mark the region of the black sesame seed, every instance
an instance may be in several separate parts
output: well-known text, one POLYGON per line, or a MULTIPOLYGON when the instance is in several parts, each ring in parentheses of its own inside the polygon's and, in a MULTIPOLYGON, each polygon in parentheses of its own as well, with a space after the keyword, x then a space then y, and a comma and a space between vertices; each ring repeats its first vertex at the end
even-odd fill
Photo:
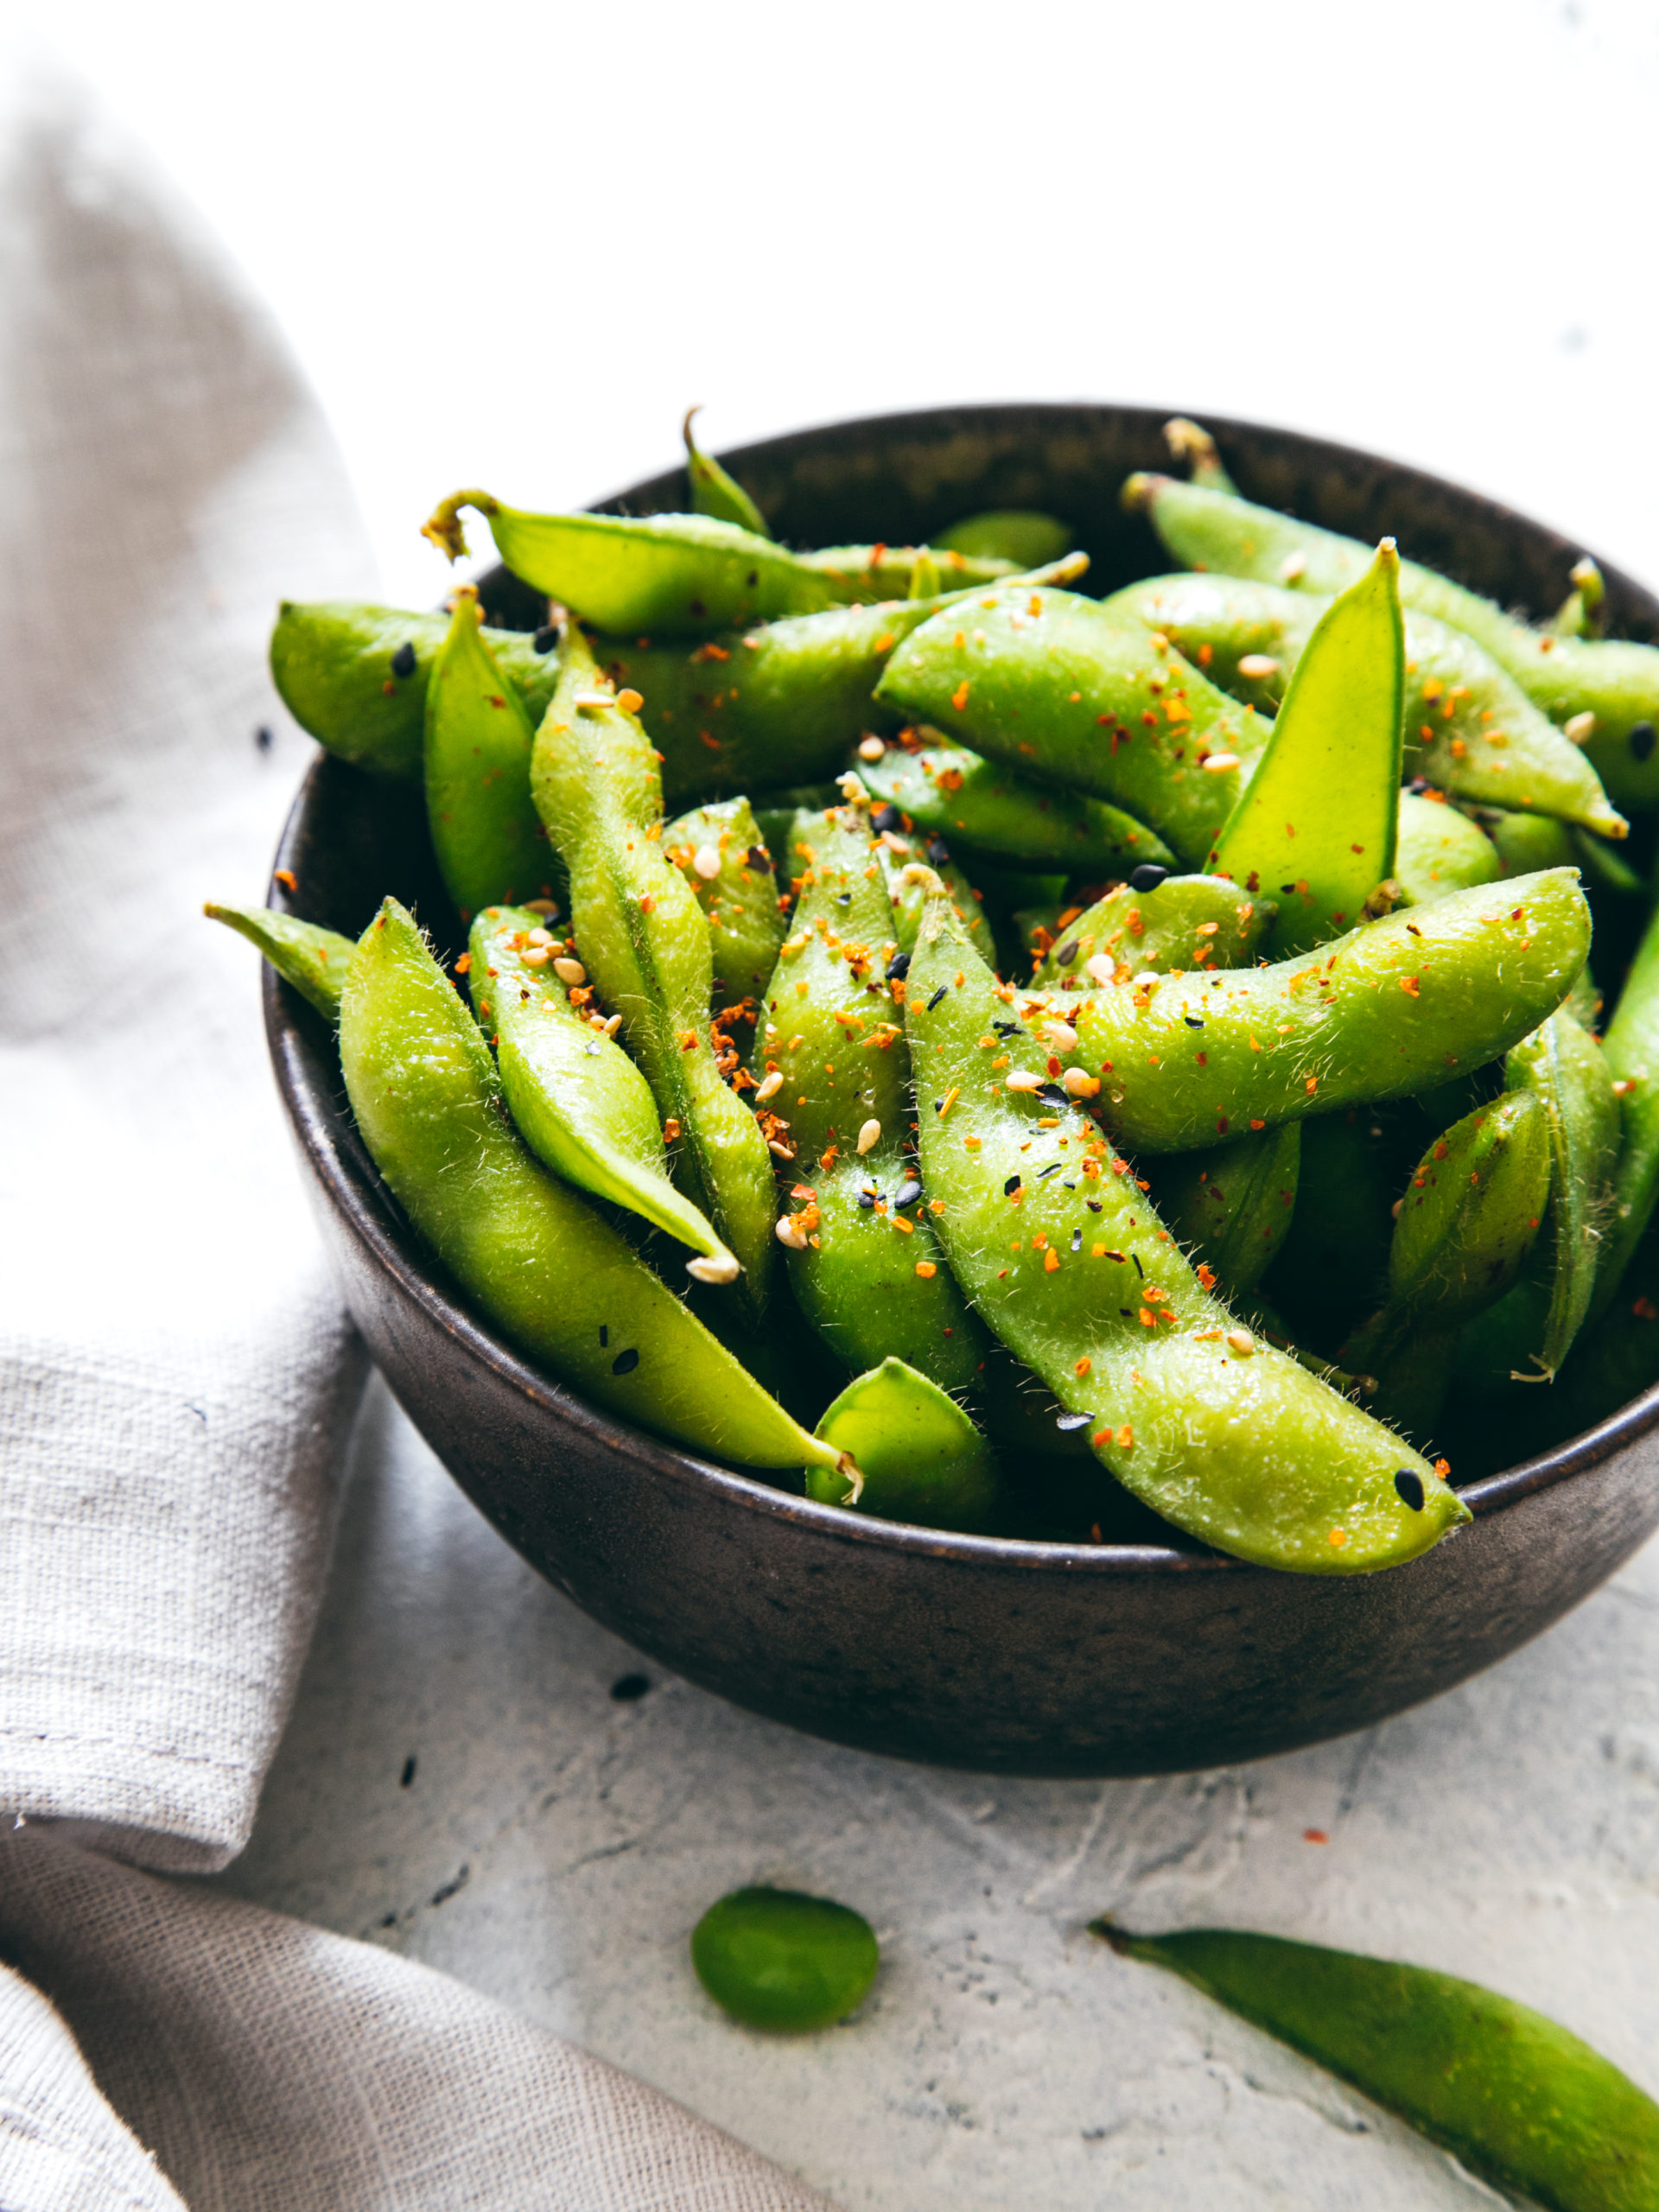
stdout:
POLYGON ((912 1204, 922 1196, 922 1185, 913 1179, 907 1179, 900 1185, 893 1202, 896 1208, 904 1208, 912 1204))
POLYGON ((1043 1085, 1035 1095, 1043 1103, 1058 1106, 1064 1106, 1069 1103, 1068 1095, 1059 1084, 1050 1083, 1043 1085))
POLYGON ((1656 744, 1656 728, 1652 721, 1643 720, 1631 726, 1628 737, 1629 747, 1634 758, 1639 762, 1645 762, 1653 755, 1656 744))
POLYGON ((926 1002, 925 1010, 929 1013, 934 1010, 947 995, 948 986, 941 984, 926 1002))
POLYGON ((1290 895, 1294 893, 1296 887, 1294 881, 1281 884, 1281 893, 1285 895, 1290 895))
POLYGON ((844 906, 851 905, 852 893, 848 892, 836 895, 836 903, 844 906))
POLYGON ((747 588, 754 588, 758 582, 758 571, 751 571, 747 579, 747 588))
POLYGON ((928 858, 936 868, 950 863, 950 855, 949 848, 942 839, 933 838, 929 841, 927 847, 928 858))
POLYGON ((599 1334, 599 1340, 601 1348, 608 1348, 608 1325, 601 1325, 599 1334))
POLYGON ((1045 1179, 1058 1172, 1063 1163, 1058 1160, 1050 1163, 1039 1171, 1037 1179, 1045 1179))
POLYGON ((1074 1181, 1067 1179, 1060 1186, 1069 1191, 1075 1191, 1077 1186, 1074 1181))
POLYGON ((1089 1425, 1095 1417, 1088 1413, 1071 1413, 1057 1415, 1055 1426, 1060 1432, 1069 1433, 1089 1425))
POLYGON ((1186 1026, 1195 1028, 1201 1028, 1205 1026, 1203 1018, 1188 1014, 1183 1017, 1186 1026))
POLYGON ((538 654, 544 655, 552 651, 557 643, 558 632, 556 626, 551 624, 542 626, 534 632, 531 641, 533 650, 538 654))
POLYGON ((873 811, 871 817, 872 827, 878 832, 890 832, 897 830, 899 821, 899 810, 892 803, 886 803, 873 811))
POLYGON ((1015 1020, 994 1021, 992 1027, 998 1035, 1006 1039, 1012 1037, 1026 1035, 1029 1033, 1015 1020))
POLYGON ((1058 964, 1069 965, 1076 957, 1079 949, 1078 942, 1074 940, 1055 951, 1054 958, 1058 964))
POLYGON ((1005 1195, 1011 1195, 1022 1186, 1022 1177, 1017 1171, 1005 1180, 1005 1195))
POLYGON ((895 953, 887 963, 885 972, 886 979, 891 982, 902 979, 907 976, 911 963, 911 954, 903 951, 895 953))
POLYGON ((417 1756, 412 1752, 405 1760, 400 1777, 400 1787, 405 1789, 411 1787, 415 1780, 417 1769, 417 1756))
POLYGON ((613 1700, 620 1702, 635 1702, 649 1692, 651 1686, 650 1679, 642 1673, 630 1673, 618 1678, 612 1685, 610 1694, 613 1700))
POLYGON ((391 658, 391 665, 392 674, 397 678, 407 679, 416 672, 416 657, 412 641, 405 640, 397 650, 391 658))
POLYGON ((1425 1503, 1424 1486, 1421 1478, 1414 1471, 1406 1469, 1395 1473, 1394 1483, 1397 1492, 1408 1507, 1414 1512, 1422 1510, 1425 1503))
POLYGON ((1156 863, 1144 863, 1131 872, 1128 880, 1131 888, 1141 893, 1148 893, 1159 887, 1167 878, 1171 872, 1168 868, 1156 863))
POLYGON ((1121 1317, 1128 1318, 1132 1317, 1133 1309, 1126 1308, 1119 1308, 1121 1317))
POLYGON ((857 1205, 863 1210, 873 1210, 875 1201, 874 1194, 867 1191, 861 1191, 857 1193, 857 1205))
POLYGON ((613 1363, 612 1370, 614 1375, 620 1376, 630 1374, 639 1366, 640 1355, 638 1350, 631 1348, 620 1353, 613 1363))
POLYGON ((1138 1275, 1144 1280, 1144 1269, 1138 1255, 1132 1253, 1131 1256, 1138 1275))
POLYGON ((254 734, 254 740, 257 749, 263 753, 270 751, 274 744, 274 733, 268 725, 259 725, 254 734))
POLYGON ((1074 1227, 1071 1243, 1071 1249, 1074 1255, 1080 1252, 1082 1238, 1082 1227, 1074 1227))
POLYGON ((757 844, 749 848, 746 856, 747 864, 753 869, 767 874, 772 873, 773 865, 770 853, 765 846, 757 844))

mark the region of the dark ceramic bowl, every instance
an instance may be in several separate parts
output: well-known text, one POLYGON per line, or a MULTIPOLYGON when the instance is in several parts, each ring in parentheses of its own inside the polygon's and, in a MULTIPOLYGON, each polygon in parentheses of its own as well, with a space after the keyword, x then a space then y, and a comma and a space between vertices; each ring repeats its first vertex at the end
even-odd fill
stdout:
MULTIPOLYGON (((397 1398, 467 1493, 532 1565, 583 1608, 665 1665, 744 1706, 827 1738, 883 1753, 987 1771, 1121 1776, 1193 1769, 1278 1752, 1364 1726, 1452 1687, 1556 1622, 1631 1554, 1659 1521, 1659 1389, 1564 1447, 1467 1489, 1474 1524, 1410 1566, 1352 1580, 1294 1577, 1158 1543, 1076 1547, 942 1535, 811 1503, 624 1427, 526 1365, 458 1306, 384 1190, 353 1132, 327 1027, 267 969, 265 1013, 275 1068, 347 1304, 397 1398)), ((1039 506, 1066 518, 1093 557, 1090 587, 1102 592, 1165 565, 1145 523, 1121 513, 1116 493, 1128 472, 1164 465, 1163 411, 1058 404, 958 409, 837 425, 754 446, 730 458, 784 537, 801 543, 920 540, 963 513, 993 506, 1039 506)), ((1579 547, 1475 495, 1379 459, 1287 432, 1217 421, 1223 454, 1247 495, 1370 540, 1394 532, 1407 550, 1509 604, 1550 608, 1579 547)), ((355 935, 388 890, 416 905, 441 942, 454 925, 436 881, 419 799, 324 759, 307 776, 277 861, 296 878, 296 912, 355 935)), ((1659 601, 1608 569, 1613 627, 1629 636, 1659 636, 1659 601)), ((612 506, 649 512, 686 503, 678 472, 638 486, 612 506)), ((541 605, 499 572, 486 594, 498 613, 533 623, 541 605)))

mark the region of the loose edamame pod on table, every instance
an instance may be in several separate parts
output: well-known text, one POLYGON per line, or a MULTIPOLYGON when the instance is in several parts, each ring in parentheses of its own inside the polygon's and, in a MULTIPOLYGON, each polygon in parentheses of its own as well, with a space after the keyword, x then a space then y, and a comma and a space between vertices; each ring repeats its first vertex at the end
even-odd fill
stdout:
POLYGON ((651 1086, 611 1035, 611 1025, 589 1010, 593 995, 570 941, 556 940, 534 911, 502 906, 486 909, 473 924, 467 952, 470 989, 480 1024, 493 1045, 503 1089, 516 1126, 532 1153, 563 1179, 640 1216, 699 1255, 685 1263, 695 1280, 717 1284, 735 1281, 740 1268, 708 1220, 669 1179, 666 1151, 651 1086))
POLYGON ((683 417, 683 435, 687 454, 687 473, 692 511, 733 523, 759 537, 769 539, 773 536, 760 510, 748 493, 731 477, 718 461, 701 449, 693 433, 692 423, 700 409, 693 406, 683 417))
POLYGON ((685 875, 709 923, 714 968, 714 989, 728 1012, 764 991, 785 932, 772 860, 747 798, 741 797, 690 810, 663 830, 663 849, 685 875))
POLYGON ((906 994, 907 1031, 921 1079, 920 1154, 925 1181, 942 1205, 938 1231, 958 1279, 984 1320, 1071 1412, 1090 1414, 1093 1450, 1125 1487, 1178 1527, 1233 1555, 1298 1573, 1352 1573, 1395 1565, 1427 1549, 1469 1514, 1438 1472, 1395 1436, 1237 1322, 1194 1274, 1117 1154, 1059 1087, 1046 1082, 1044 1055, 1031 1042, 1011 1039, 1001 1081, 988 1084, 986 1048, 1007 1002, 937 889, 931 893, 906 994))
POLYGON ((784 2032, 809 2032, 834 2025, 857 2008, 874 1982, 880 1961, 878 1941, 863 1916, 832 1901, 796 1892, 759 1887, 734 1891, 708 1910, 693 1932, 690 1945, 694 1969, 708 1994, 734 2018, 750 2026, 784 2032))
POLYGON ((1149 973, 1251 967, 1258 957, 1278 911, 1274 900, 1246 893, 1227 877, 1173 874, 1148 866, 1066 922, 1033 972, 1032 988, 1071 990, 1118 985, 1149 973))
POLYGON ((1537 1027, 1565 997, 1588 951, 1591 918, 1573 871, 1560 869, 1491 888, 1459 891, 1427 906, 1401 911, 1275 966, 1213 974, 1156 977, 1046 1004, 1075 1029, 1077 1040, 1060 1058, 1104 1084, 1103 1115, 1130 1152, 1184 1151, 1256 1128, 1416 1093, 1493 1059, 1537 1027))
POLYGON ((1038 870, 1053 870, 1093 880, 1121 876, 1143 863, 1173 868, 1175 856, 1156 833, 1103 800, 1033 783, 1015 772, 959 747, 926 746, 913 751, 896 741, 874 760, 862 748, 859 771, 877 803, 896 809, 925 835, 940 836, 973 853, 1038 870))
POLYGON ((491 901, 505 904, 552 893, 547 837, 530 797, 530 761, 535 730, 518 696, 499 666, 479 628, 475 588, 458 586, 450 626, 430 671, 427 692, 423 766, 429 833, 446 887, 465 922, 491 901))
POLYGON ((1265 749, 1206 863, 1254 892, 1277 887, 1281 900, 1272 944, 1281 957, 1324 941, 1360 918, 1372 893, 1393 871, 1399 809, 1404 651, 1398 590, 1398 556, 1392 541, 1385 539, 1367 574, 1327 607, 1300 656, 1265 749))
POLYGON ((823 1503, 851 1507, 887 1519, 971 1533, 995 1526, 1007 1501, 993 1447, 954 1398, 901 1359, 890 1356, 874 1370, 854 1379, 827 1409, 815 1431, 822 1440, 848 1454, 857 1468, 856 1477, 842 1477, 817 1465, 807 1471, 806 1495, 823 1503))
POLYGON ((1027 587, 1022 580, 937 613, 895 650, 875 690, 877 701, 1039 781, 1058 784, 1117 805, 1156 831, 1188 865, 1201 863, 1243 789, 1242 766, 1259 752, 1270 726, 1223 693, 1130 616, 1064 590, 1027 587))
POLYGON ((1506 1084, 1534 1093, 1547 1116, 1551 1160, 1548 1235, 1553 1261, 1550 1300, 1542 1343, 1532 1350, 1541 1373, 1551 1376, 1560 1368, 1589 1309, 1597 1270, 1602 1222, 1619 1143, 1619 1107, 1602 1049, 1571 1015, 1559 1012, 1515 1045, 1504 1065, 1506 1084))
POLYGON ((471 1305, 518 1350, 584 1396, 651 1431, 736 1465, 779 1468, 840 1463, 840 1455, 798 1426, 702 1325, 589 1202, 535 1162, 501 1113, 499 1077, 475 1022, 431 956, 410 914, 390 898, 357 944, 340 1001, 341 1066, 358 1129, 388 1187, 471 1305))
POLYGON ((208 901, 203 907, 205 915, 224 924, 252 943, 282 976, 331 1022, 338 1020, 340 992, 355 946, 353 941, 334 931, 270 908, 245 908, 208 901))
MULTIPOLYGON (((1404 614, 1404 773, 1421 776, 1461 799, 1569 820, 1610 836, 1623 834, 1622 823, 1584 754, 1473 639, 1430 615, 1408 607, 1404 614)), ((1273 583, 1216 574, 1180 573, 1131 584, 1103 602, 1132 613, 1203 669, 1214 683, 1246 703, 1273 713, 1329 599, 1273 583)))
MULTIPOLYGON (((329 753, 369 772, 399 781, 417 782, 422 779, 427 696, 431 671, 450 626, 447 617, 353 601, 283 602, 272 633, 269 658, 276 687, 295 720, 329 753)), ((559 669, 551 628, 528 633, 486 627, 480 636, 534 727, 551 696, 559 669)))
POLYGON ((922 1184, 906 1158, 911 1069, 901 1007, 904 990, 891 912, 864 814, 851 806, 823 817, 812 836, 792 927, 768 987, 753 1049, 756 1103, 774 1112, 796 1161, 795 1207, 777 1224, 796 1300, 818 1335, 852 1373, 873 1370, 892 1353, 945 1389, 969 1386, 985 1357, 985 1340, 938 1247, 922 1184))
POLYGON ((580 630, 572 623, 565 635, 560 683, 534 742, 531 778, 535 803, 569 873, 572 924, 584 963, 605 1003, 622 1018, 626 1038, 683 1151, 678 1155, 688 1192, 744 1269, 744 1300, 756 1315, 764 1306, 772 1262, 775 1199, 771 1154, 756 1118, 723 1078, 709 1035, 713 969, 709 926, 691 888, 660 846, 661 787, 654 753, 626 701, 603 681, 580 630))
MULTIPOLYGON (((1414 562, 1403 561, 1400 573, 1404 603, 1467 633, 1509 673, 1535 705, 1581 742, 1612 806, 1650 811, 1659 804, 1659 762, 1656 762, 1655 719, 1659 717, 1659 647, 1627 641, 1553 637, 1515 619, 1490 601, 1414 562)), ((1160 475, 1141 474, 1129 478, 1122 491, 1125 506, 1146 512, 1167 550, 1185 565, 1330 594, 1355 582, 1370 556, 1358 542, 1222 492, 1160 475)), ((1611 823, 1590 824, 1618 836, 1611 823)))
POLYGON ((1354 2087, 1452 2154, 1480 2179, 1554 2212, 1649 2212, 1659 2200, 1659 2107, 1618 2069, 1563 2027, 1524 2005, 1465 1980, 1420 1967, 1236 1929, 1189 1929, 1162 1936, 1129 1936, 1103 1919, 1090 1929, 1120 1955, 1166 1969, 1354 2087))

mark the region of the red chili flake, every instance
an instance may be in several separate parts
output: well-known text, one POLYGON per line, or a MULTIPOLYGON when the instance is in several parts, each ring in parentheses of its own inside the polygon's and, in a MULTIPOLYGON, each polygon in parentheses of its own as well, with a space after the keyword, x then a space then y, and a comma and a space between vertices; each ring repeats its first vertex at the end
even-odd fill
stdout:
POLYGON ((454 972, 458 975, 464 976, 469 974, 472 963, 470 952, 461 954, 454 962, 454 972))
POLYGON ((1306 1842, 1317 1845, 1327 1845, 1330 1840, 1327 1833, 1320 1828, 1309 1827, 1303 1831, 1303 1839, 1306 1842))
POLYGON ((1644 1294, 1637 1298, 1632 1304, 1631 1312, 1635 1317, 1646 1321, 1659 1319, 1659 1309, 1651 1299, 1644 1294))
POLYGON ((1206 1262, 1200 1262, 1197 1269, 1198 1279, 1201 1287, 1206 1291, 1213 1289, 1217 1279, 1216 1273, 1206 1262))
POLYGON ((969 694, 969 681, 964 678, 951 696, 950 702, 954 710, 959 713, 965 710, 969 694))
POLYGON ((1420 982, 1416 976, 1403 977, 1400 979, 1400 987, 1402 991, 1414 997, 1420 996, 1420 982))
POLYGON ((292 872, 285 868, 279 868, 274 872, 274 880, 283 886, 289 893, 296 890, 296 879, 292 872))

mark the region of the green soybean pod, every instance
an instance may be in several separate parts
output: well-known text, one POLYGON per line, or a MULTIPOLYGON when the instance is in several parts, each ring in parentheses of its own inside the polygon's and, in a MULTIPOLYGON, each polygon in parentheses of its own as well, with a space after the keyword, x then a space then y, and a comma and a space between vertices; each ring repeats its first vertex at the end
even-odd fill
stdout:
POLYGON ((734 524, 760 537, 770 539, 773 535, 756 502, 714 457, 701 450, 691 426, 700 408, 688 409, 682 427, 687 457, 687 473, 692 511, 734 524))
MULTIPOLYGON (((276 687, 295 720, 329 753, 367 772, 396 781, 418 782, 422 778, 427 693, 430 673, 449 626, 446 617, 353 601, 283 602, 270 640, 270 664, 276 687)), ((551 696, 559 666, 551 629, 529 633, 485 628, 481 639, 518 696, 533 728, 551 696)))
POLYGON ((1604 635, 1606 615, 1605 580, 1598 565, 1590 556, 1581 556, 1569 573, 1573 588, 1545 630, 1548 634, 1559 638, 1593 638, 1604 635))
POLYGON ((738 1466, 798 1467, 841 1457, 790 1418, 588 1203, 535 1162, 503 1117, 499 1078, 482 1036, 404 908, 389 898, 358 944, 341 996, 340 1061, 358 1129, 387 1185, 470 1304, 516 1348, 573 1389, 643 1427, 738 1466))
POLYGON ((994 1527, 1006 1505, 1005 1486, 993 1447, 954 1398, 900 1358, 892 1356, 849 1383, 823 1415, 816 1431, 820 1439, 848 1455, 856 1471, 844 1478, 816 1465, 806 1471, 806 1494, 820 1502, 853 1508, 881 1518, 970 1532, 994 1527))
POLYGON ((747 798, 741 797, 693 809, 667 825, 661 835, 664 850, 685 875, 709 923, 714 968, 714 989, 728 1013, 764 992, 785 932, 772 857, 747 798))
POLYGON ((776 1195, 767 1143, 753 1114, 725 1081, 709 1033, 714 967, 708 923, 683 874, 664 854, 660 842, 661 787, 654 753, 629 708, 603 682, 580 631, 572 624, 565 638, 560 683, 536 738, 531 766, 531 793, 569 873, 572 921, 582 960, 607 1005, 621 1015, 627 1039, 666 1119, 677 1123, 684 1186, 745 1270, 744 1300, 756 1317, 763 1308, 773 1259, 776 1195))
POLYGON ((837 1903, 801 1893, 758 1887, 734 1891, 708 1910, 691 1935, 693 1967, 708 1994, 732 2017, 750 2026, 781 2032, 809 2032, 832 2026, 855 2011, 868 1994, 880 1963, 878 1940, 863 1917, 837 1903))
POLYGON ((1090 1094, 1085 1077, 1071 1091, 1045 1080, 1046 1057, 1035 1042, 1012 1038, 1001 1083, 987 1085, 982 1041, 1007 1003, 936 887, 931 890, 907 986, 906 1018, 913 1059, 946 1089, 936 1111, 921 1101, 919 1154, 946 1256, 981 1317, 1071 1413, 1089 1414, 1092 1449, 1122 1484, 1165 1518, 1226 1553, 1289 1571, 1314 1573, 1367 1573, 1417 1555, 1469 1515, 1434 1469, 1389 1431, 1246 1328, 1200 1282, 1122 1160, 1072 1101, 1090 1094))
POLYGON ((1155 1193, 1161 1218, 1199 1265, 1199 1283, 1205 1283, 1205 1268, 1224 1298, 1236 1301, 1255 1288, 1281 1247, 1290 1227, 1298 1192, 1303 1125, 1294 1122, 1243 1137, 1235 1144, 1178 1155, 1158 1177, 1155 1193))
POLYGON ((1230 699, 1132 617, 1071 593, 1018 582, 938 612, 894 651, 874 691, 877 701, 1033 778, 1103 798, 1151 826, 1188 865, 1201 864, 1243 789, 1244 764, 1259 752, 1270 726, 1230 699))
POLYGON ((248 908, 210 902, 203 906, 204 914, 228 926, 253 944, 281 976, 331 1022, 338 1020, 340 992, 355 946, 353 941, 334 931, 269 908, 248 908))
POLYGON ((1076 538, 1069 524, 1048 514, 1033 510, 988 510, 966 517, 933 537, 934 550, 972 557, 1008 561, 1015 569, 1030 569, 1061 556, 1073 546, 1076 538))
POLYGON ((1184 1151, 1262 1126, 1421 1092, 1454 1072, 1485 1065, 1535 1029, 1565 997, 1588 951, 1590 915, 1572 870, 1547 872, 1503 887, 1456 892, 1430 906, 1395 913, 1289 961, 1255 969, 1144 979, 1064 1002, 1078 1042, 1061 1057, 1104 1084, 1103 1113, 1121 1143, 1133 1152, 1184 1151))
MULTIPOLYGON (((1627 641, 1553 637, 1511 617, 1494 603, 1414 562, 1402 563, 1401 585, 1404 603, 1467 633, 1509 673, 1535 705, 1584 746, 1611 804, 1649 812, 1659 804, 1659 763, 1656 763, 1655 721, 1659 714, 1659 647, 1627 641)), ((1125 505, 1147 512, 1165 545, 1181 563, 1327 594, 1344 589, 1362 573, 1368 554, 1357 542, 1220 492, 1160 475, 1131 476, 1122 490, 1125 505)))
POLYGON ((1589 1310, 1598 1268, 1601 1224, 1619 1146, 1619 1107, 1605 1055, 1593 1039, 1568 1014, 1557 1013, 1515 1045, 1505 1061, 1505 1082, 1512 1088, 1523 1088, 1535 1094, 1548 1119, 1551 1160, 1548 1233, 1553 1254, 1551 1294, 1543 1340, 1535 1354, 1541 1371, 1551 1376, 1560 1368, 1589 1310))
POLYGON ((1649 2212, 1659 2200, 1659 2107, 1624 2074, 1566 2029, 1528 2007, 1475 1984, 1431 1970, 1245 1931, 1193 1929, 1163 1936, 1128 1936, 1103 1920, 1092 1929, 1121 1955, 1165 1968, 1344 2081, 1448 2151, 1480 2179, 1554 2212, 1649 2212))
POLYGON ((942 836, 971 853, 1020 867, 1095 880, 1120 876, 1141 865, 1176 866, 1174 855, 1156 833, 1104 801, 1032 783, 1017 772, 959 747, 935 746, 912 750, 897 742, 873 759, 874 741, 861 750, 860 774, 877 802, 895 808, 924 834, 942 836))
POLYGON ((900 950, 907 955, 913 948, 926 898, 917 881, 909 879, 909 868, 919 849, 948 890, 957 915, 974 945, 988 962, 995 957, 995 935, 984 916, 981 894, 940 838, 908 839, 884 832, 875 857, 884 878, 892 913, 891 929, 900 950))
POLYGON ((1281 957, 1325 941, 1362 916, 1371 892, 1394 872, 1401 775, 1404 656, 1396 548, 1385 538, 1370 570, 1327 608, 1299 658, 1266 749, 1217 840, 1207 866, 1254 889, 1278 885, 1285 897, 1275 926, 1273 945, 1281 957))
POLYGON ((550 864, 546 836, 530 796, 530 762, 534 730, 522 704, 479 632, 475 588, 459 586, 450 626, 431 670, 428 686, 423 768, 429 833, 446 887, 465 922, 490 902, 509 905, 537 895, 551 896, 550 864))
POLYGON ((1499 880, 1503 867, 1497 849, 1480 826, 1455 808, 1407 790, 1399 794, 1397 807, 1398 829, 1392 874, 1403 904, 1423 906, 1458 889, 1477 887, 1499 880))
POLYGON ((592 996, 581 963, 546 930, 533 910, 492 906, 476 918, 469 938, 468 981, 479 1020, 493 1043, 500 1079, 515 1124, 533 1154, 563 1179, 641 1217, 694 1250, 686 1269, 697 1281, 721 1284, 734 1281, 740 1268, 706 1217, 669 1181, 666 1150, 651 1087, 596 1014, 586 1011, 592 996))
POLYGON ((953 592, 999 582, 1011 575, 1016 564, 1001 557, 950 550, 936 546, 900 546, 880 543, 839 545, 815 550, 798 556, 803 565, 826 582, 839 603, 857 604, 913 596, 917 569, 925 564, 938 577, 941 586, 953 592))
POLYGON ((1592 1316, 1607 1312, 1634 1252, 1648 1231, 1659 1195, 1659 913, 1649 922, 1602 1044, 1605 1064, 1615 1087, 1621 1134, 1612 1177, 1612 1198, 1598 1263, 1592 1316))
POLYGON ((1033 989, 1102 988, 1157 972, 1245 968, 1255 963, 1278 911, 1274 900, 1244 891, 1230 879, 1217 875, 1168 874, 1150 866, 1106 894, 1055 932, 1055 941, 1033 973, 1033 989))

